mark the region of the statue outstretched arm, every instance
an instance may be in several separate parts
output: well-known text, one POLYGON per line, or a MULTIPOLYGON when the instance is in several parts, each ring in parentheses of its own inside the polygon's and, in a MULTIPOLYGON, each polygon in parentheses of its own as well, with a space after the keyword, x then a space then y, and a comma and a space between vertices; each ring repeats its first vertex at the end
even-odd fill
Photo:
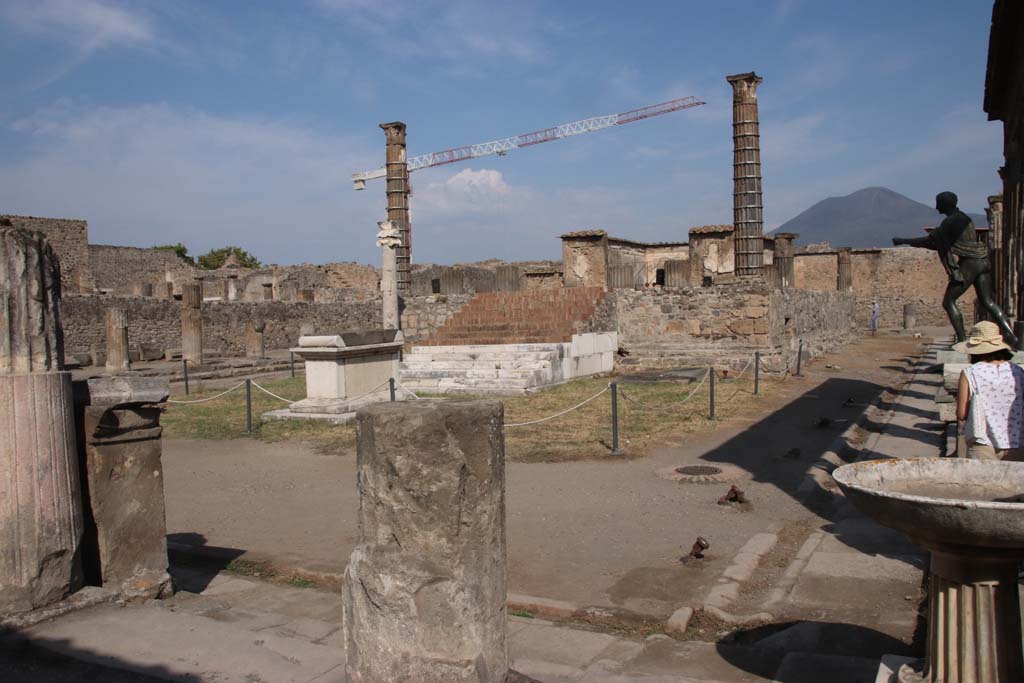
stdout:
POLYGON ((927 235, 917 238, 905 238, 895 237, 891 239, 894 246, 906 245, 914 247, 938 250, 938 246, 933 239, 931 235, 927 235))

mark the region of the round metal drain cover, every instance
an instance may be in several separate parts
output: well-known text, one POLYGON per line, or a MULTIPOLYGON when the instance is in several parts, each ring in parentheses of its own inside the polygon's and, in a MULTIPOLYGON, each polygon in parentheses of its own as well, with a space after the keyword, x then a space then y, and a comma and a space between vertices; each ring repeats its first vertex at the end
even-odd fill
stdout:
POLYGON ((692 476, 707 476, 718 475, 722 473, 722 469, 718 467, 706 465, 689 465, 675 468, 675 472, 683 475, 692 476))
POLYGON ((750 478, 750 473, 740 467, 730 464, 720 463, 716 465, 697 464, 674 467, 665 467, 656 471, 657 477, 681 483, 698 484, 709 484, 740 481, 750 478))

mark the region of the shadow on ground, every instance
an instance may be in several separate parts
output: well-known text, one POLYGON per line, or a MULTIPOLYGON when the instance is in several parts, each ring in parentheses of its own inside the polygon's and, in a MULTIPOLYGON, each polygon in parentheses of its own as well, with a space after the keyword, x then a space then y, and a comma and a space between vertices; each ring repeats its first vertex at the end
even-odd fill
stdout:
POLYGON ((764 676, 765 658, 772 662, 774 680, 778 683, 805 683, 809 681, 874 681, 880 659, 885 654, 916 656, 921 649, 916 642, 909 646, 898 639, 874 629, 854 624, 833 622, 796 621, 749 628, 735 632, 717 644, 717 650, 722 658, 743 671, 764 676), (755 660, 749 656, 750 648, 756 648, 758 656, 755 660))
POLYGON ((204 535, 192 532, 182 532, 167 534, 168 553, 170 564, 174 567, 183 567, 189 569, 187 576, 175 574, 175 589, 196 593, 202 592, 219 573, 224 570, 235 560, 245 553, 245 550, 207 545, 207 540, 204 535))
POLYGON ((5 683, 153 683, 170 680, 182 683, 201 683, 201 679, 192 675, 175 673, 162 666, 149 666, 98 654, 89 650, 74 647, 68 640, 39 638, 23 631, 0 627, 0 679, 5 683))

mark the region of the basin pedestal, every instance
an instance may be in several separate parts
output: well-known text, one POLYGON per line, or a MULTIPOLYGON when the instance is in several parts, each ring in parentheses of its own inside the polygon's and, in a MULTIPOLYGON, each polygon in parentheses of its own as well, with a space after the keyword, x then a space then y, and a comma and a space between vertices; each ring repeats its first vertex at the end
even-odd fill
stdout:
POLYGON ((1024 660, 1017 570, 1024 551, 1024 463, 956 458, 907 458, 866 461, 842 466, 833 472, 833 477, 853 506, 877 522, 902 532, 931 553, 927 653, 925 661, 901 666, 895 677, 900 683, 1017 683, 1024 680, 1024 660))
POLYGON ((899 683, 998 683, 1024 680, 1024 665, 1021 649, 1021 618, 1017 578, 1018 557, 982 556, 973 548, 970 555, 931 548, 927 656, 924 661, 902 666, 897 674, 899 683))

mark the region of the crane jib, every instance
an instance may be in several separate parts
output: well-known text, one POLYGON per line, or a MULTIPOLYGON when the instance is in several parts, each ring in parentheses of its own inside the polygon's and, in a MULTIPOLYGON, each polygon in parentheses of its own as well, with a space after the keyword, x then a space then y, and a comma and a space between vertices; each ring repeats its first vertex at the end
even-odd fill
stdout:
MULTIPOLYGON (((641 120, 705 104, 705 102, 691 96, 640 108, 617 114, 595 117, 498 140, 455 148, 407 159, 408 171, 448 164, 494 154, 502 154, 513 149, 526 147, 641 120)), ((354 185, 356 190, 365 189, 365 181, 386 176, 385 169, 380 168, 370 171, 352 174, 354 185)))

